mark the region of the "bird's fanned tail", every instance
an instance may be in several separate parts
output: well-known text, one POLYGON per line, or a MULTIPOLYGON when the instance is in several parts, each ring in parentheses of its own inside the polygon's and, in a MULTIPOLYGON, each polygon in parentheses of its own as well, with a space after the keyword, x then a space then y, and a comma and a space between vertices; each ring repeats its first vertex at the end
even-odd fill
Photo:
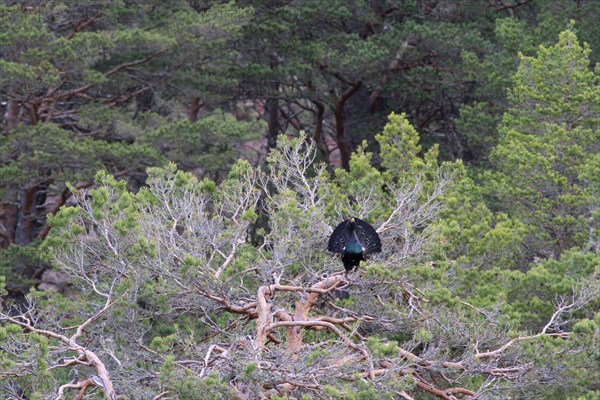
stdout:
POLYGON ((367 254, 377 252, 381 252, 381 241, 379 236, 375 229, 369 224, 364 221, 355 218, 356 229, 357 235, 359 239, 365 250, 363 251, 367 254))

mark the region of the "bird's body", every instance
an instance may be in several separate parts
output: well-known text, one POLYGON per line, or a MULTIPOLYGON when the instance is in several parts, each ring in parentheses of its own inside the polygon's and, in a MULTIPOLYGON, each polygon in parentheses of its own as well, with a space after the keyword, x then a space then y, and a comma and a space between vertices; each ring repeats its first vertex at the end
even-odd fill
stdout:
POLYGON ((364 221, 356 218, 351 218, 339 224, 334 230, 329 240, 328 247, 329 251, 342 254, 342 261, 347 272, 351 271, 354 267, 359 265, 361 260, 365 260, 365 256, 372 253, 381 251, 381 242, 379 236, 373 227, 364 221))

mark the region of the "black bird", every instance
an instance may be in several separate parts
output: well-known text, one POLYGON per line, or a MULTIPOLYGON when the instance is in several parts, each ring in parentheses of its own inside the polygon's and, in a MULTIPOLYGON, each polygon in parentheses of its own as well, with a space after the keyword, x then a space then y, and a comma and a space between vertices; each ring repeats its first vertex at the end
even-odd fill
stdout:
POLYGON ((357 218, 350 218, 337 226, 334 230, 328 242, 328 250, 335 253, 341 253, 344 266, 347 272, 351 271, 353 267, 358 266, 361 260, 365 260, 366 255, 376 252, 381 252, 381 241, 379 235, 371 225, 357 218))

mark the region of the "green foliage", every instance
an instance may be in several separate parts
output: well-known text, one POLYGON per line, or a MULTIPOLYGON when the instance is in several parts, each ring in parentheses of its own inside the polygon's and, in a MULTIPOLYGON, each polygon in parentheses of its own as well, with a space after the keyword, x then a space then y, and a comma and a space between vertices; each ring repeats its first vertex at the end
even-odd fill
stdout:
POLYGON ((494 108, 498 108, 487 102, 477 102, 472 104, 467 104, 461 105, 460 112, 460 116, 456 122, 458 128, 464 134, 469 146, 474 153, 479 155, 480 159, 485 160, 490 151, 497 142, 497 128, 499 117, 494 112, 494 108))
MULTIPOLYGON (((444 195, 446 206, 439 224, 439 246, 436 250, 436 267, 444 271, 447 290, 435 289, 427 299, 444 304, 451 304, 455 296, 482 310, 500 310, 500 325, 519 329, 512 337, 522 336, 524 332, 540 332, 555 313, 557 305, 596 289, 594 274, 598 267, 596 210, 597 186, 593 175, 598 149, 597 112, 599 104, 597 75, 589 66, 589 47, 580 44, 571 29, 560 34, 559 43, 549 47, 541 46, 536 57, 522 56, 508 98, 510 106, 499 127, 500 141, 491 153, 494 170, 473 171, 462 167, 455 183, 444 195)), ((574 332, 565 347, 578 346, 596 349, 578 354, 579 361, 569 358, 554 359, 552 355, 561 352, 561 340, 541 338, 528 346, 528 355, 536 359, 536 365, 548 365, 548 373, 569 376, 564 388, 530 388, 540 392, 540 398, 567 398, 575 390, 584 394, 591 378, 588 369, 598 366, 593 354, 597 351, 597 344, 583 344, 585 335, 593 335, 595 325, 592 321, 598 297, 592 293, 589 305, 576 312, 574 323, 559 322, 582 335, 581 341, 574 332)), ((494 123, 484 106, 478 104, 464 108, 462 125, 482 132, 494 123)), ((514 36, 515 23, 509 22, 497 26, 497 33, 529 53, 527 41, 519 43, 520 34, 514 36)))
POLYGON ((464 167, 460 167, 457 175, 461 178, 443 195, 447 206, 442 213, 443 218, 440 225, 440 248, 436 251, 443 255, 440 261, 455 263, 461 268, 482 270, 492 268, 496 266, 503 268, 518 268, 522 259, 520 248, 525 236, 529 232, 530 228, 519 220, 502 213, 495 213, 486 205, 482 190, 471 178, 467 176, 464 167))
POLYGON ((382 166, 386 168, 391 174, 398 176, 408 175, 420 172, 422 165, 422 161, 418 156, 421 151, 421 147, 419 144, 419 136, 416 130, 406 119, 405 114, 397 115, 393 112, 389 117, 389 122, 384 128, 383 132, 375 137, 380 144, 380 153, 382 160, 382 166))
POLYGON ((263 126, 259 123, 241 122, 236 121, 235 116, 218 111, 193 123, 186 120, 180 120, 165 124, 153 131, 148 132, 140 142, 149 143, 154 148, 185 171, 198 170, 198 174, 220 179, 239 156, 239 152, 236 147, 238 143, 255 139, 263 126))
POLYGON ((25 290, 31 285, 32 280, 27 278, 26 272, 45 264, 40 253, 40 243, 36 242, 28 246, 23 246, 11 245, 6 248, 0 248, 0 276, 3 280, 0 284, 0 295, 5 294, 7 291, 13 293, 25 290))
POLYGON ((244 370, 244 377, 246 378, 250 378, 253 374, 256 369, 257 366, 256 363, 249 363, 244 370))
POLYGON ((583 319, 579 321, 573 326, 573 332, 580 335, 591 334, 595 333, 598 329, 598 324, 595 323, 595 321, 587 319, 583 319))
POLYGON ((359 215, 366 220, 370 221, 381 216, 386 207, 386 196, 383 190, 384 180, 380 171, 373 167, 371 162, 372 154, 364 152, 361 150, 354 155, 350 161, 351 168, 349 172, 342 169, 335 169, 335 179, 332 183, 331 192, 331 199, 327 204, 331 207, 326 210, 330 213, 336 212, 344 218, 353 215, 359 215), (355 201, 348 201, 349 194, 355 201), (367 200, 365 195, 372 197, 372 200, 367 200), (340 207, 343 203, 344 207, 340 207))
POLYGON ((374 356, 384 357, 386 356, 391 357, 399 355, 399 350, 398 343, 394 341, 391 341, 388 343, 380 341, 380 339, 372 336, 367 339, 367 344, 373 353, 374 356))
POLYGON ((170 335, 165 337, 156 337, 150 342, 149 347, 161 353, 166 353, 172 350, 173 343, 176 337, 174 335, 170 335))
POLYGON ((15 376, 13 382, 21 386, 24 392, 34 398, 43 398, 43 393, 53 389, 56 383, 56 378, 55 374, 48 370, 48 363, 49 347, 55 343, 41 335, 34 333, 25 334, 21 328, 15 324, 7 324, 0 327, 0 344, 0 365, 2 369, 6 371, 13 370, 19 370, 23 372, 20 376, 15 376), (28 365, 23 363, 25 359, 34 361, 28 365), (34 373, 30 375, 26 373, 27 369, 34 373), (15 349, 19 349, 19 353, 15 354, 15 349), (19 344, 15 348, 15 343, 19 344), (32 379, 34 375, 36 379, 32 379))
POLYGON ((541 46, 537 58, 523 56, 510 95, 512 106, 504 118, 500 129, 501 141, 492 154, 492 159, 497 167, 498 173, 484 175, 488 189, 499 201, 499 205, 535 229, 529 236, 534 243, 534 248, 549 247, 555 252, 575 246, 588 247, 590 215, 594 188, 589 186, 587 181, 581 179, 581 173, 589 169, 597 152, 599 136, 595 114, 600 110, 600 88, 597 84, 598 78, 589 67, 589 47, 580 45, 572 30, 560 34, 559 43, 549 48, 541 46))

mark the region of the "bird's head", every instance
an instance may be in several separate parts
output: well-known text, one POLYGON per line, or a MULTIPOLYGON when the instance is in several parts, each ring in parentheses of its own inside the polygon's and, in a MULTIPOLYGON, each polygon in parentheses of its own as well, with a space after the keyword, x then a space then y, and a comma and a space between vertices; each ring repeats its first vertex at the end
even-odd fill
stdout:
POLYGON ((355 229, 355 219, 353 218, 349 218, 347 226, 350 231, 356 230, 355 229))

